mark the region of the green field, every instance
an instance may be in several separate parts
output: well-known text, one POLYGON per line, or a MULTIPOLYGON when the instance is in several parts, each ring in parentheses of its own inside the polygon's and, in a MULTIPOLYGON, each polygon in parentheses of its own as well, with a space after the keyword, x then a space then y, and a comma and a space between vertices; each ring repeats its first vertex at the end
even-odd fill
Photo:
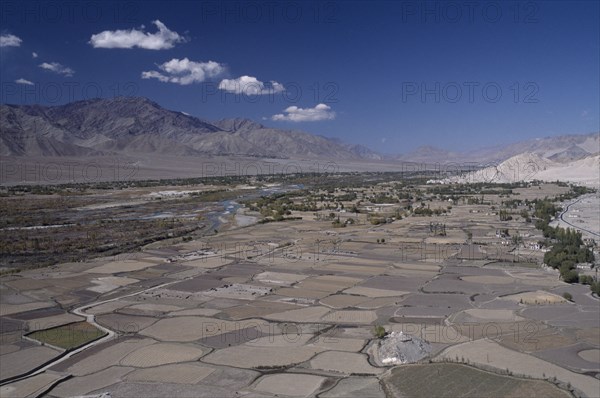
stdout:
POLYGON ((29 334, 28 337, 47 344, 66 349, 72 349, 102 337, 105 333, 86 322, 78 322, 53 328, 37 331, 29 334))
POLYGON ((393 369, 390 375, 383 380, 387 388, 393 396, 414 397, 471 397, 475 398, 496 397, 528 397, 551 398, 556 397, 564 398, 572 396, 567 392, 546 381, 525 379, 500 375, 476 369, 466 365, 443 363, 436 364, 410 365, 400 366, 393 369))

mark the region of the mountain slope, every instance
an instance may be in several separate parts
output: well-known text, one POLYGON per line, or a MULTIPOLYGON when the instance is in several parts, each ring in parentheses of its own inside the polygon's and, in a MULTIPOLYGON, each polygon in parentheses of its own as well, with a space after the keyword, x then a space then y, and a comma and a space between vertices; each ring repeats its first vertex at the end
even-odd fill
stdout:
POLYGON ((530 153, 562 163, 567 163, 573 161, 600 154, 600 134, 596 133, 548 137, 521 141, 513 144, 492 146, 465 152, 451 152, 431 146, 423 146, 410 153, 398 157, 398 159, 406 161, 425 162, 478 162, 483 164, 495 162, 501 162, 522 153, 530 153))
MULTIPOLYGON (((345 143, 341 140, 295 131, 271 128, 251 120, 241 118, 225 119, 213 122, 193 117, 184 113, 165 109, 151 100, 135 97, 120 97, 111 99, 97 99, 74 102, 66 105, 47 107, 36 105, 30 106, 0 105, 0 155, 5 156, 65 156, 78 157, 119 154, 123 155, 150 154, 177 156, 237 155, 274 158, 324 158, 332 160, 383 160, 382 156, 366 147, 345 143)), ((384 158, 391 162, 404 161, 433 163, 462 162, 472 162, 482 165, 498 163, 525 152, 563 164, 600 154, 600 142, 598 133, 583 135, 570 135, 529 140, 512 144, 484 148, 467 152, 453 152, 429 146, 424 146, 409 154, 384 158)))
POLYGON ((178 112, 167 110, 145 98, 119 97, 112 99, 98 99, 74 102, 66 105, 50 107, 32 106, 0 105, 0 124, 2 131, 0 142, 0 153, 4 156, 38 155, 43 156, 84 156, 106 154, 156 154, 182 156, 221 155, 238 155, 280 158, 298 157, 340 159, 373 159, 379 156, 366 148, 347 144, 307 133, 269 128, 248 119, 226 119, 215 122, 209 122, 178 112))
POLYGON ((592 186, 596 187, 600 187, 600 155, 588 157, 579 160, 573 161, 555 168, 550 168, 540 172, 535 178, 546 181, 557 181, 555 180, 569 181, 574 183, 592 186))
POLYGON ((438 182, 447 183, 479 183, 483 182, 500 183, 508 183, 537 180, 546 181, 565 181, 598 187, 600 183, 600 155, 592 156, 566 163, 554 162, 547 158, 543 158, 533 153, 522 153, 506 160, 495 166, 488 167, 462 175, 447 178, 438 182))
POLYGON ((573 144, 568 148, 562 151, 555 153, 547 158, 554 161, 564 163, 562 162, 567 162, 575 160, 579 160, 590 156, 591 154, 580 146, 573 144))

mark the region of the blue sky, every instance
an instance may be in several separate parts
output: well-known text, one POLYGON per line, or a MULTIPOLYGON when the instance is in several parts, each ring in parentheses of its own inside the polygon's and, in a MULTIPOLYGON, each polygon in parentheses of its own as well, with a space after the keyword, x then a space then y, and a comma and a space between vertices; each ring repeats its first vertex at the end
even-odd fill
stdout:
POLYGON ((235 117, 247 117, 273 127, 302 130, 365 145, 384 153, 404 153, 426 144, 458 151, 546 136, 599 131, 600 9, 598 1, 535 1, 531 2, 471 1, 306 2, 212 1, 128 1, 34 2, 3 0, 0 4, 0 53, 1 103, 57 104, 98 96, 133 95, 147 97, 165 107, 210 120, 235 117))

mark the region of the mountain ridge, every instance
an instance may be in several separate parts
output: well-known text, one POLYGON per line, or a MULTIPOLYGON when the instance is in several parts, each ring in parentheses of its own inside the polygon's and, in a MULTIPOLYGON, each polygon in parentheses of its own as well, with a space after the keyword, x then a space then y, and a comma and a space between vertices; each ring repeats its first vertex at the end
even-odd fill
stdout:
POLYGON ((237 155, 278 159, 301 158, 323 158, 338 160, 444 163, 459 162, 475 162, 483 165, 501 162, 524 152, 532 153, 559 163, 567 163, 600 154, 600 133, 557 136, 526 140, 510 144, 490 146, 470 151, 450 151, 430 145, 424 145, 409 153, 398 155, 382 155, 362 145, 347 143, 338 138, 331 138, 295 130, 285 130, 266 126, 259 122, 241 117, 211 121, 166 108, 145 97, 116 97, 103 99, 90 99, 53 106, 0 104, 0 156, 45 156, 49 157, 72 156, 99 156, 119 154, 158 154, 180 156, 237 155))
POLYGON ((7 156, 39 155, 44 156, 80 156, 114 154, 139 154, 156 153, 180 156, 230 155, 260 156, 274 158, 309 157, 325 157, 333 159, 380 159, 379 155, 367 148, 339 142, 328 138, 299 131, 270 128, 249 119, 237 118, 210 122, 181 112, 165 109, 155 102, 142 97, 117 97, 109 99, 94 99, 74 102, 62 105, 47 107, 36 105, 0 105, 0 124, 3 133, 0 139, 0 154, 7 156))

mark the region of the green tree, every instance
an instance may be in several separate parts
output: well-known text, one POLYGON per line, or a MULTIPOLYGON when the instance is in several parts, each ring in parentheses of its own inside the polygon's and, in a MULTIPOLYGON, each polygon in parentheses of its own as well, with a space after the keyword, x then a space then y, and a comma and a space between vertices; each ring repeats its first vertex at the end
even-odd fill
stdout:
POLYGON ((374 329, 374 333, 375 337, 381 339, 385 337, 387 333, 384 327, 380 325, 375 325, 374 329))
POLYGON ((560 274, 564 282, 569 283, 577 283, 579 280, 579 275, 577 271, 573 270, 569 270, 564 273, 560 274))

